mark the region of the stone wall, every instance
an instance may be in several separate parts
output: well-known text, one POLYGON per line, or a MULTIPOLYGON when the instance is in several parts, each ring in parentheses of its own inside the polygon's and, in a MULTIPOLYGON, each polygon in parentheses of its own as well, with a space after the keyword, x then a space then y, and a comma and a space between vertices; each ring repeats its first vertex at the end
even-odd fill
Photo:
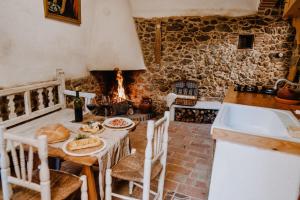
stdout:
POLYGON ((143 93, 152 97, 158 111, 163 111, 163 98, 170 90, 171 83, 176 80, 185 79, 196 80, 199 84, 199 95, 202 97, 214 97, 223 98, 227 87, 232 84, 273 85, 278 78, 282 78, 287 75, 290 61, 295 31, 288 21, 284 21, 280 17, 272 16, 251 16, 234 18, 222 17, 175 17, 162 19, 162 59, 161 66, 156 65, 154 61, 155 19, 145 19, 137 18, 136 21, 137 30, 140 38, 145 60, 148 70, 138 75, 139 83, 140 87, 144 89, 143 93), (239 34, 254 34, 254 45, 253 49, 237 49, 239 34), (279 53, 282 53, 283 57, 279 57, 279 53))
MULTIPOLYGON (((256 16, 236 17, 178 17, 162 18, 162 56, 161 65, 155 64, 154 59, 155 29, 155 23, 156 19, 147 19, 137 18, 135 19, 137 30, 141 43, 147 70, 133 72, 136 80, 130 84, 131 91, 130 97, 137 105, 143 96, 147 96, 151 97, 156 111, 160 113, 165 109, 164 97, 171 91, 171 85, 174 81, 185 79, 194 80, 199 83, 199 97, 214 97, 222 99, 228 86, 234 84, 269 85, 273 85, 278 78, 282 78, 287 75, 291 57, 295 31, 288 21, 281 20, 281 17, 272 16, 254 15, 256 16), (254 45, 253 49, 237 49, 239 34, 254 34, 254 45), (278 56, 281 52, 282 57, 278 56)), ((95 91, 95 86, 93 81, 86 81, 83 79, 82 83, 90 86, 84 86, 81 88, 90 91, 95 91)))

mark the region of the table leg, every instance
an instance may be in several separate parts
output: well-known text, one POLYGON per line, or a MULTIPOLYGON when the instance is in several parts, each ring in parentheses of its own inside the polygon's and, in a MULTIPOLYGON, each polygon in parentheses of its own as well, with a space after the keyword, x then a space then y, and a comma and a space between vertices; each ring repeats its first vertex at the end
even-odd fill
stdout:
POLYGON ((88 190, 88 194, 89 200, 95 200, 99 199, 97 197, 97 193, 95 181, 94 174, 92 168, 92 166, 88 166, 84 165, 82 169, 83 174, 86 175, 87 179, 88 190))

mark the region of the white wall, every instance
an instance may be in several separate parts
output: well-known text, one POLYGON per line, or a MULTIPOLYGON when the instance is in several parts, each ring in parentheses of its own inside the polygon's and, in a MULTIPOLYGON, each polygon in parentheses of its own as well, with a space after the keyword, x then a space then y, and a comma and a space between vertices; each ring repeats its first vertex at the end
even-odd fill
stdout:
POLYGON ((89 37, 90 41, 88 47, 88 68, 91 70, 110 70, 117 66, 121 69, 128 70, 145 69, 145 66, 142 53, 141 48, 132 14, 131 8, 128 0, 97 0, 95 7, 96 10, 94 18, 93 30, 90 33, 89 37))
POLYGON ((138 17, 144 17, 148 18, 155 17, 178 16, 206 16, 213 15, 234 16, 238 16, 254 14, 257 12, 260 0, 130 0, 132 6, 133 12, 133 16, 138 17))
POLYGON ((82 25, 79 26, 44 18, 43 0, 28 0, 24 1, 16 0, 0 0, 0 7, 3 8, 0 15, 0 86, 4 87, 36 81, 44 81, 55 77, 55 68, 62 68, 68 77, 76 77, 83 76, 87 71, 85 65, 86 53, 86 33, 90 25, 90 20, 92 16, 93 5, 92 1, 82 1, 82 25))
POLYGON ((145 68, 143 58, 131 13, 129 2, 126 0, 81 0, 82 8, 82 24, 79 26, 67 23, 45 18, 44 13, 43 0, 0 0, 0 7, 3 8, 0 14, 0 87, 7 87, 31 82, 48 80, 54 77, 56 68, 62 68, 65 72, 67 78, 72 78, 81 77, 88 73, 87 66, 97 66, 97 70, 112 69, 116 66, 125 67, 133 67, 130 69, 145 68))

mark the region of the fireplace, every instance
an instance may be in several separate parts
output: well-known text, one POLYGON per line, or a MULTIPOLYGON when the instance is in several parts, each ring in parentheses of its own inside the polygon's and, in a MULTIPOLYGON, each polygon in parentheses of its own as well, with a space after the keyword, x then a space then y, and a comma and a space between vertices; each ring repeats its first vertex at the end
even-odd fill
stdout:
MULTIPOLYGON (((148 109, 150 105, 145 109, 142 99, 150 99, 137 92, 138 85, 136 80, 137 76, 143 70, 127 71, 123 71, 116 69, 112 71, 91 71, 91 75, 97 80, 97 87, 99 87, 99 93, 96 98, 96 104, 98 105, 94 111, 93 110, 94 114, 104 116, 126 115, 129 116, 146 115, 153 116, 152 108, 148 109)), ((151 99, 147 102, 151 105, 151 99)), ((146 117, 147 119, 150 117, 146 117)), ((142 117, 145 118, 145 116, 142 117)))

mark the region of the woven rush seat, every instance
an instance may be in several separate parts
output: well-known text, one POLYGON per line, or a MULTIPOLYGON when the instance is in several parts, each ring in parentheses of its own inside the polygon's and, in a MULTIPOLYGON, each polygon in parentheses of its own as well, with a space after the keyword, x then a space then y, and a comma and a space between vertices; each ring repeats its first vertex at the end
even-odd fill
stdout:
MULTIPOLYGON (((141 183, 143 182, 144 172, 144 159, 145 161, 144 155, 137 153, 133 154, 125 157, 120 160, 116 165, 112 167, 112 174, 111 172, 112 177, 118 178, 123 180, 132 181, 138 182, 141 183)), ((155 179, 160 173, 162 169, 162 166, 158 159, 154 164, 153 163, 151 174, 151 180, 155 179)))
MULTIPOLYGON (((81 187, 82 182, 79 177, 60 171, 50 170, 51 192, 51 199, 54 200, 60 200, 65 199, 81 187)), ((13 187, 14 192, 12 196, 12 200, 40 200, 41 198, 40 192, 38 192, 20 186, 17 186, 13 187)), ((32 178, 32 182, 36 183, 40 182, 39 178, 39 174, 36 170, 32 178)))

